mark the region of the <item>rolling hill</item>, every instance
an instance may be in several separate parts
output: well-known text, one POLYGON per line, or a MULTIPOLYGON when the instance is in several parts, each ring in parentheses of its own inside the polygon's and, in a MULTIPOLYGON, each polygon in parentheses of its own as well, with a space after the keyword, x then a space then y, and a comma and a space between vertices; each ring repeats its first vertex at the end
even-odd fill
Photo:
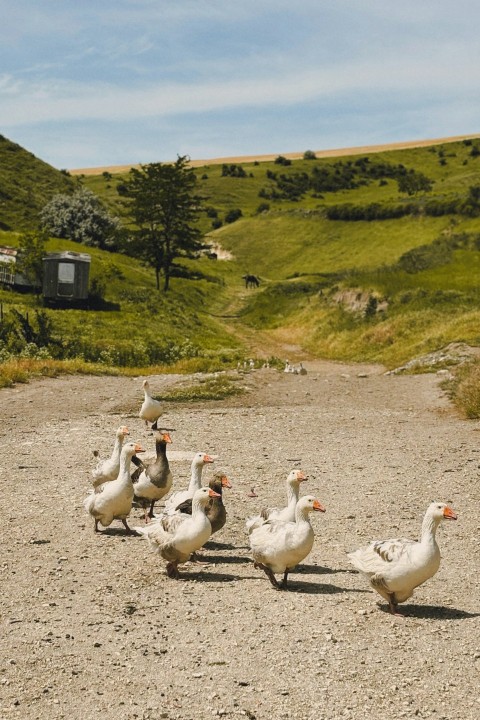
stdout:
POLYGON ((56 169, 39 159, 19 145, 0 135, 0 230, 22 231, 30 230, 38 225, 38 216, 40 211, 54 194, 72 192, 76 182, 66 174, 56 169))
MULTIPOLYGON (((215 261, 205 256, 189 263, 201 278, 195 282, 176 277, 167 296, 155 292, 153 273, 134 258, 92 250, 92 278, 105 285, 106 305, 101 313, 77 310, 47 311, 59 338, 74 327, 75 341, 72 352, 91 360, 98 356, 107 365, 139 366, 215 355, 230 363, 250 352, 262 357, 296 353, 337 359, 376 361, 392 367, 456 341, 480 346, 480 204, 480 140, 469 137, 407 143, 408 147, 351 149, 324 158, 310 152, 294 159, 288 155, 265 159, 227 158, 195 163, 199 190, 206 208, 199 225, 219 258, 215 261), (246 289, 242 276, 251 272, 260 278, 259 289, 246 289)), ((110 168, 91 174, 82 171, 76 179, 99 196, 113 214, 126 217, 119 191, 127 173, 110 168)), ((20 308, 33 307, 33 300, 0 290, 0 302, 20 308)), ((74 248, 75 244, 52 239, 49 248, 74 248)))

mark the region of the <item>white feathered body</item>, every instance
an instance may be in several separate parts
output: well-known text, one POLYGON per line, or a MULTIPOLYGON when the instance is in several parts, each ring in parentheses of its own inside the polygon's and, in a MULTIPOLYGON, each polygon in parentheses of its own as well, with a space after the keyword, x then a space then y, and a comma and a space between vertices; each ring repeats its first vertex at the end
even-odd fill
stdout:
POLYGON ((179 514, 161 518, 145 527, 136 527, 135 530, 146 538, 152 550, 156 551, 166 560, 170 562, 183 563, 189 559, 192 553, 201 548, 208 540, 211 534, 211 524, 205 514, 205 509, 194 501, 191 516, 186 514, 179 514))
POLYGON ((162 404, 157 400, 151 396, 150 387, 148 381, 143 381, 144 399, 139 412, 139 417, 147 422, 153 423, 158 420, 163 410, 162 404))
POLYGON ((114 519, 126 520, 131 510, 134 492, 129 469, 131 458, 133 453, 129 452, 129 443, 122 449, 120 460, 120 470, 117 478, 105 484, 101 492, 97 493, 93 492, 87 496, 84 502, 84 506, 88 513, 106 527, 110 525, 114 519))
POLYGON ((427 509, 423 521, 420 542, 402 538, 374 541, 347 555, 353 566, 367 577, 373 589, 391 603, 392 597, 395 604, 403 602, 412 596, 414 589, 435 575, 439 568, 441 557, 435 535, 439 523, 444 519, 456 520, 456 515, 452 509, 443 503, 433 502, 427 509))
POLYGON ((166 484, 162 487, 151 480, 147 469, 143 471, 134 486, 136 496, 151 500, 159 500, 165 496, 171 489, 173 482, 173 476, 170 470, 168 472, 166 476, 166 484))
POLYGON ((436 574, 440 565, 440 551, 434 537, 427 543, 400 538, 381 541, 374 541, 350 554, 348 556, 354 567, 368 577, 373 588, 388 601, 388 595, 394 593, 397 602, 403 602, 412 596, 414 589, 436 574))
POLYGON ((314 532, 308 519, 303 517, 298 522, 287 522, 267 521, 259 527, 253 530, 250 536, 250 544, 254 561, 265 565, 271 569, 273 573, 282 573, 287 569, 292 569, 310 553, 314 542, 314 532))

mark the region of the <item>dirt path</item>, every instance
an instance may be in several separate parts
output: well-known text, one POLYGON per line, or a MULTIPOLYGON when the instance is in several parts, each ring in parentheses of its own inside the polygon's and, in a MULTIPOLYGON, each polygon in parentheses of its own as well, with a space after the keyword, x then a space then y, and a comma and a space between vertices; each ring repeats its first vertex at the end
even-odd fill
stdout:
MULTIPOLYGON (((2 484, 2 661, 0 667, 0 717, 27 720, 156 719, 203 720, 211 717, 316 720, 340 718, 474 720, 480 716, 479 696, 479 424, 457 418, 440 392, 436 376, 385 376, 379 367, 307 362, 306 377, 262 370, 240 377, 250 392, 227 402, 167 407, 164 422, 174 428, 171 464, 176 488, 186 485, 190 466, 187 457, 199 449, 220 455, 215 465, 225 469, 234 486, 226 497, 228 523, 204 552, 211 565, 185 567, 180 582, 167 579, 162 561, 150 552, 143 538, 125 537, 119 522, 97 536, 82 504, 89 487, 94 447, 109 455, 117 425, 127 422, 134 438, 153 446, 137 415, 142 397, 141 378, 62 377, 0 391, 0 415, 4 440, 0 468, 2 484), (443 558, 439 572, 402 608, 409 618, 400 620, 381 610, 363 579, 349 567, 345 553, 374 537, 416 536, 426 507, 433 498, 452 502, 460 517, 437 532, 443 558), (250 561, 243 521, 264 504, 283 503, 285 477, 292 466, 301 467, 311 476, 303 491, 317 495, 328 511, 313 518, 316 537, 313 552, 292 576, 290 592, 276 592, 250 561), (247 497, 252 484, 259 498, 247 497)), ((153 375, 150 382, 156 392, 179 378, 153 375)), ((132 510, 132 525, 142 523, 140 510, 132 510)))

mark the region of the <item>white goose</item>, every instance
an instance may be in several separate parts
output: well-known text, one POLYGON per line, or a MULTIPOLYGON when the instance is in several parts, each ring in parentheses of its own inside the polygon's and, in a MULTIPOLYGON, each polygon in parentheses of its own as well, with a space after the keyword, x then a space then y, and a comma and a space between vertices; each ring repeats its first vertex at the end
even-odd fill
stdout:
POLYGON ((295 510, 299 496, 300 483, 307 480, 308 476, 302 471, 298 469, 293 469, 288 475, 286 480, 287 490, 287 505, 282 509, 274 507, 263 508, 258 515, 247 518, 246 524, 246 528, 249 534, 256 528, 260 526, 267 520, 272 520, 286 522, 293 522, 295 519, 295 510))
POLYGON ((144 420, 147 426, 148 422, 153 423, 152 429, 157 430, 156 422, 162 413, 163 409, 162 404, 157 400, 152 397, 149 383, 146 379, 143 381, 144 399, 139 412, 139 417, 144 420))
POLYGON ((182 513, 161 519, 144 527, 136 527, 135 531, 146 538, 151 548, 160 554, 167 562, 166 570, 169 577, 177 579, 179 577, 178 564, 187 562, 193 553, 204 545, 208 540, 212 531, 211 524, 205 513, 209 500, 219 495, 210 488, 200 488, 195 491, 192 500, 192 516, 182 513))
POLYGON ((155 431, 156 458, 153 461, 145 465, 137 480, 134 480, 134 488, 135 498, 139 499, 144 507, 146 523, 154 516, 153 512, 155 503, 167 494, 171 489, 173 481, 173 476, 169 466, 169 462, 166 453, 166 448, 167 444, 172 442, 170 435, 166 430, 155 431), (147 515, 147 508, 150 504, 150 509, 147 515))
POLYGON ((140 444, 129 442, 123 445, 120 456, 120 468, 118 476, 115 480, 109 482, 104 485, 102 492, 89 494, 84 502, 85 509, 95 520, 94 528, 97 533, 99 521, 104 527, 109 526, 114 519, 120 519, 128 533, 132 533, 126 520, 131 510, 134 493, 134 490, 129 470, 132 457, 137 453, 145 451, 140 444))
MULTIPOLYGON (((130 434, 127 426, 121 426, 117 429, 115 441, 112 453, 110 457, 104 460, 99 461, 96 466, 92 471, 93 479, 92 484, 95 489, 99 488, 104 483, 114 480, 118 475, 120 464, 120 455, 124 440, 130 434)), ((94 456, 98 458, 98 451, 94 451, 94 456)))
POLYGON ((175 512, 179 504, 193 497, 195 491, 201 487, 203 470, 206 464, 214 463, 214 457, 211 456, 203 452, 197 452, 194 457, 191 464, 191 476, 188 489, 183 491, 178 491, 172 494, 165 503, 165 513, 171 513, 175 512))
POLYGON ((348 555, 350 562, 369 579, 371 587, 387 600, 392 613, 397 615, 397 605, 411 597, 415 588, 436 574, 440 564, 440 552, 435 536, 438 525, 443 520, 457 520, 457 514, 445 503, 432 502, 427 509, 422 524, 420 541, 405 539, 393 539, 373 541, 348 555))
POLYGON ((287 574, 310 553, 314 540, 314 533, 308 515, 313 511, 325 512, 325 507, 312 495, 302 497, 297 503, 295 513, 295 522, 272 522, 268 520, 261 526, 253 530, 249 538, 255 567, 264 570, 273 586, 277 589, 287 589, 287 574), (284 573, 283 579, 281 583, 276 580, 275 573, 284 573))

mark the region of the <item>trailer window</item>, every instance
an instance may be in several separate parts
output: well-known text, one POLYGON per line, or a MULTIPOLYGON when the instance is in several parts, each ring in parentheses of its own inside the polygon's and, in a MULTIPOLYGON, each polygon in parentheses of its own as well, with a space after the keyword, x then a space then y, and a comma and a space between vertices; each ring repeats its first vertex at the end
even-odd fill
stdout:
POLYGON ((75 267, 73 263, 66 263, 60 262, 58 266, 58 281, 61 283, 74 283, 75 271, 75 267))

